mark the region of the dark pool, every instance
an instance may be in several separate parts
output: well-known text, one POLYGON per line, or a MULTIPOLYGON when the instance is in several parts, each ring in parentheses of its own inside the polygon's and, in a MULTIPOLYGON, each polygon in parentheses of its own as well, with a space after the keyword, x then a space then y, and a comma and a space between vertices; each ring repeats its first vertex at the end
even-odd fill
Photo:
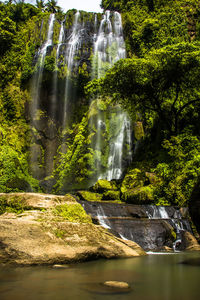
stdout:
POLYGON ((63 300, 70 299, 74 300, 101 299, 105 299, 159 300, 200 300, 200 266, 193 266, 181 264, 181 262, 192 257, 200 257, 200 253, 192 254, 183 253, 179 254, 159 255, 150 255, 143 257, 129 259, 113 260, 102 260, 74 265, 64 269, 55 269, 51 267, 0 267, 0 300, 63 300), (131 287, 130 291, 120 293, 120 291, 104 287, 102 283, 108 280, 127 281, 131 287))

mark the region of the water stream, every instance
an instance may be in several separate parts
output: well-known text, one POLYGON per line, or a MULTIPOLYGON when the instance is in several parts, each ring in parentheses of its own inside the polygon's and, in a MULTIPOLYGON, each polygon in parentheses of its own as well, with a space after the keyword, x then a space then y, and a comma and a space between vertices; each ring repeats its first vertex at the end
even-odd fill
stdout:
POLYGON ((182 261, 198 256, 200 254, 194 254, 180 253, 182 254, 162 255, 151 255, 129 259, 111 260, 102 260, 74 265, 69 266, 65 269, 56 269, 44 266, 42 267, 0 267, 0 288, 1 300, 56 300, 66 300, 70 299, 77 300, 134 300, 193 300, 199 300, 199 288, 200 268, 197 266, 193 266, 181 264, 182 261), (128 292, 110 289, 103 286, 102 283, 109 280, 125 281, 128 282, 131 288, 128 292))

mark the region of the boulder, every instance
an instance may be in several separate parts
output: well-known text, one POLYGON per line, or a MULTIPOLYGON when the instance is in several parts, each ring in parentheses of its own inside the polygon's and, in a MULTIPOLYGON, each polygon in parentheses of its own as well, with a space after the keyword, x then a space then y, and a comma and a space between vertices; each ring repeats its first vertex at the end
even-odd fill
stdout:
POLYGON ((91 201, 101 201, 103 197, 103 195, 98 193, 87 191, 79 191, 78 190, 77 195, 80 199, 80 200, 91 201))
POLYGON ((96 183, 92 188, 93 191, 100 193, 102 193, 109 190, 116 191, 118 190, 117 185, 115 181, 110 181, 103 179, 99 179, 96 183))
MULTIPOLYGON (((0 216, 0 263, 4 263, 26 265, 60 265, 83 261, 93 260, 99 258, 121 258, 138 256, 146 253, 136 243, 132 242, 130 247, 119 239, 100 226, 92 224, 90 218, 84 221, 81 217, 75 221, 68 221, 65 217, 64 212, 56 209, 58 207, 74 206, 74 201, 66 201, 64 205, 60 205, 60 200, 66 200, 67 196, 63 196, 49 195, 41 195, 35 196, 32 193, 32 201, 29 193, 25 198, 28 203, 37 207, 44 201, 46 196, 50 198, 46 200, 46 209, 40 210, 31 208, 20 214, 10 213, 6 213, 0 216)), ((81 215, 83 210, 77 210, 81 215)), ((75 205, 78 205, 75 201, 75 205)))
POLYGON ((154 198, 153 196, 154 188, 152 185, 147 185, 149 186, 137 187, 139 188, 128 189, 122 193, 122 199, 129 203, 138 204, 150 204, 153 202, 154 198))
POLYGON ((184 249, 187 251, 200 251, 200 246, 197 241, 195 237, 189 232, 188 231, 184 231, 183 233, 182 231, 182 242, 184 246, 184 249))
POLYGON ((103 283, 105 284, 103 285, 108 286, 114 288, 127 289, 131 288, 130 287, 128 283, 127 282, 113 281, 107 281, 103 283))

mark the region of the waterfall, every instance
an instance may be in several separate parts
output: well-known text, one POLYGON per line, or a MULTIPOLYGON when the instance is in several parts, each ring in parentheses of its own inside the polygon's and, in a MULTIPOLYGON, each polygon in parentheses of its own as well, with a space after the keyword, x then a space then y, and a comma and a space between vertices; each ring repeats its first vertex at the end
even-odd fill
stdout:
POLYGON ((49 46, 52 46, 53 42, 53 31, 55 18, 55 14, 51 14, 49 18, 49 24, 46 42, 45 43, 39 52, 39 60, 38 58, 39 63, 39 67, 37 72, 34 77, 33 83, 33 87, 32 91, 33 97, 32 107, 31 109, 32 119, 36 118, 37 116, 37 110, 39 109, 40 103, 40 95, 42 79, 43 75, 45 58, 47 53, 47 51, 49 46))
MULTIPOLYGON (((44 68, 45 58, 47 54, 48 50, 53 44, 53 31, 55 19, 55 15, 51 14, 49 18, 47 36, 46 40, 44 44, 41 48, 38 53, 38 60, 36 65, 37 69, 33 77, 31 95, 32 93, 32 101, 30 109, 31 121, 32 129, 32 137, 34 142, 35 137, 35 133, 40 131, 42 126, 40 122, 42 111, 40 111, 42 106, 42 84, 44 72, 44 68)), ((38 162, 38 158, 40 154, 38 148, 38 144, 33 142, 30 149, 30 164, 31 162, 30 168, 33 176, 37 178, 44 177, 48 174, 47 165, 48 163, 52 165, 52 159, 50 155, 47 155, 48 159, 45 161, 45 165, 42 171, 38 162)), ((42 31, 42 26, 41 29, 42 31)), ((42 158, 42 153, 41 156, 42 158)))
POLYGON ((186 230, 190 232, 192 231, 188 222, 184 223, 184 220, 182 220, 182 216, 181 215, 180 210, 174 210, 172 216, 169 216, 169 214, 167 210, 167 207, 162 206, 158 206, 150 205, 148 208, 148 210, 146 212, 148 216, 149 219, 163 219, 168 220, 169 224, 173 227, 176 233, 176 239, 173 244, 173 248, 175 252, 180 245, 181 245, 182 241, 182 232, 186 230))
POLYGON ((64 97, 63 118, 62 127, 64 130, 67 124, 68 113, 69 109, 70 97, 72 97, 71 92, 71 77, 73 69, 75 62, 74 63, 74 58, 78 51, 81 45, 81 29, 82 31, 81 25, 79 22, 80 13, 78 10, 75 16, 74 22, 73 24, 72 33, 69 39, 66 51, 66 55, 65 59, 67 67, 67 73, 65 87, 64 97))
POLYGON ((103 209, 102 206, 99 206, 97 210, 97 217, 100 225, 105 228, 107 229, 111 229, 111 227, 109 223, 108 219, 107 219, 103 209))
POLYGON ((182 215, 182 210, 176 207, 170 207, 147 205, 141 205, 121 204, 105 202, 100 202, 79 200, 78 202, 83 206, 85 210, 92 218, 95 224, 96 224, 97 219, 99 224, 105 228, 110 230, 118 237, 120 237, 125 240, 131 240, 137 243, 147 251, 165 251, 165 245, 175 251, 180 250, 184 250, 185 245, 183 239, 185 230, 192 233, 189 223, 189 221, 186 217, 182 215), (173 230, 176 234, 176 238, 174 238, 173 230), (180 216, 176 219, 174 217, 176 216, 180 216))
POLYGON ((56 113, 57 97, 57 93, 58 75, 58 63, 60 52, 60 48, 62 45, 64 41, 65 36, 64 27, 64 20, 61 24, 59 36, 57 48, 56 53, 56 71, 54 72, 53 85, 53 95, 52 99, 50 115, 51 115, 52 119, 55 119, 56 113))
MULTIPOLYGON (((121 177, 123 170, 123 158, 124 154, 123 149, 125 144, 127 144, 128 151, 126 161, 130 163, 131 157, 131 135, 130 122, 127 115, 121 108, 116 107, 117 114, 116 118, 118 122, 117 127, 120 126, 117 130, 117 135, 112 136, 109 143, 109 152, 107 164, 107 170, 101 170, 101 162, 102 158, 101 155, 104 145, 103 141, 104 137, 104 132, 106 127, 106 123, 109 123, 108 128, 113 126, 112 120, 98 109, 96 120, 91 121, 96 124, 96 136, 95 145, 92 146, 96 152, 98 158, 96 166, 98 179, 103 178, 108 180, 117 179, 121 177)), ((92 73, 94 78, 100 78, 105 75, 106 71, 114 65, 117 60, 125 58, 126 56, 125 44, 123 35, 121 15, 115 11, 112 18, 110 11, 106 11, 101 21, 98 34, 94 33, 94 50, 93 69, 92 73)), ((97 102, 97 108, 101 100, 100 98, 97 102)))
POLYGON ((126 138, 129 149, 127 159, 130 163, 131 159, 131 136, 130 121, 129 121, 126 113, 120 113, 120 117, 122 125, 120 130, 118 134, 113 142, 110 146, 110 151, 108 161, 108 169, 106 177, 107 180, 118 179, 120 179, 122 175, 122 170, 123 170, 122 166, 123 152, 123 148, 125 140, 126 138))

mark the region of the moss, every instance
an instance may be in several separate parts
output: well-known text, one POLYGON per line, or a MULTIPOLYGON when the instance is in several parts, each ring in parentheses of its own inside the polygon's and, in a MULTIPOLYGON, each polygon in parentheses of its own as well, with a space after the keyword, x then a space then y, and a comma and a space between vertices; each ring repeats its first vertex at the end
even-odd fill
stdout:
POLYGON ((63 239, 66 233, 64 230, 56 229, 54 232, 54 233, 56 236, 57 237, 63 239))
POLYGON ((116 191, 110 190, 105 192, 104 191, 102 200, 120 200, 120 191, 116 191))
POLYGON ((64 198, 64 201, 73 202, 77 201, 76 200, 74 196, 70 194, 66 194, 64 198))
POLYGON ((101 201, 103 196, 103 195, 96 193, 88 191, 80 191, 76 194, 80 197, 81 200, 92 201, 101 201))
POLYGON ((144 136, 144 131, 142 122, 135 122, 133 129, 134 131, 134 136, 137 141, 141 140, 144 136))
POLYGON ((92 189, 97 192, 102 192, 110 190, 112 191, 116 191, 118 189, 116 183, 114 181, 110 181, 103 179, 99 179, 93 187, 92 189))
POLYGON ((122 194, 122 199, 129 203, 140 204, 148 204, 153 203, 154 197, 153 192, 154 194, 154 187, 151 185, 147 185, 149 186, 137 187, 139 188, 128 189, 123 193, 122 194))
POLYGON ((136 188, 144 186, 145 178, 141 170, 136 168, 134 169, 133 169, 127 173, 122 183, 121 190, 122 193, 125 193, 127 190, 136 188))
POLYGON ((19 214, 23 212, 25 209, 29 209, 28 208, 24 203, 21 197, 19 196, 5 197, 7 196, 0 196, 0 214, 2 214, 6 212, 19 214))
POLYGON ((80 204, 76 203, 78 204, 69 204, 71 205, 65 204, 56 206, 53 211, 54 215, 62 218, 66 220, 71 222, 86 223, 92 223, 91 217, 87 215, 85 211, 80 204))
POLYGON ((175 239, 176 241, 177 236, 174 230, 171 230, 171 236, 175 242, 175 239))

